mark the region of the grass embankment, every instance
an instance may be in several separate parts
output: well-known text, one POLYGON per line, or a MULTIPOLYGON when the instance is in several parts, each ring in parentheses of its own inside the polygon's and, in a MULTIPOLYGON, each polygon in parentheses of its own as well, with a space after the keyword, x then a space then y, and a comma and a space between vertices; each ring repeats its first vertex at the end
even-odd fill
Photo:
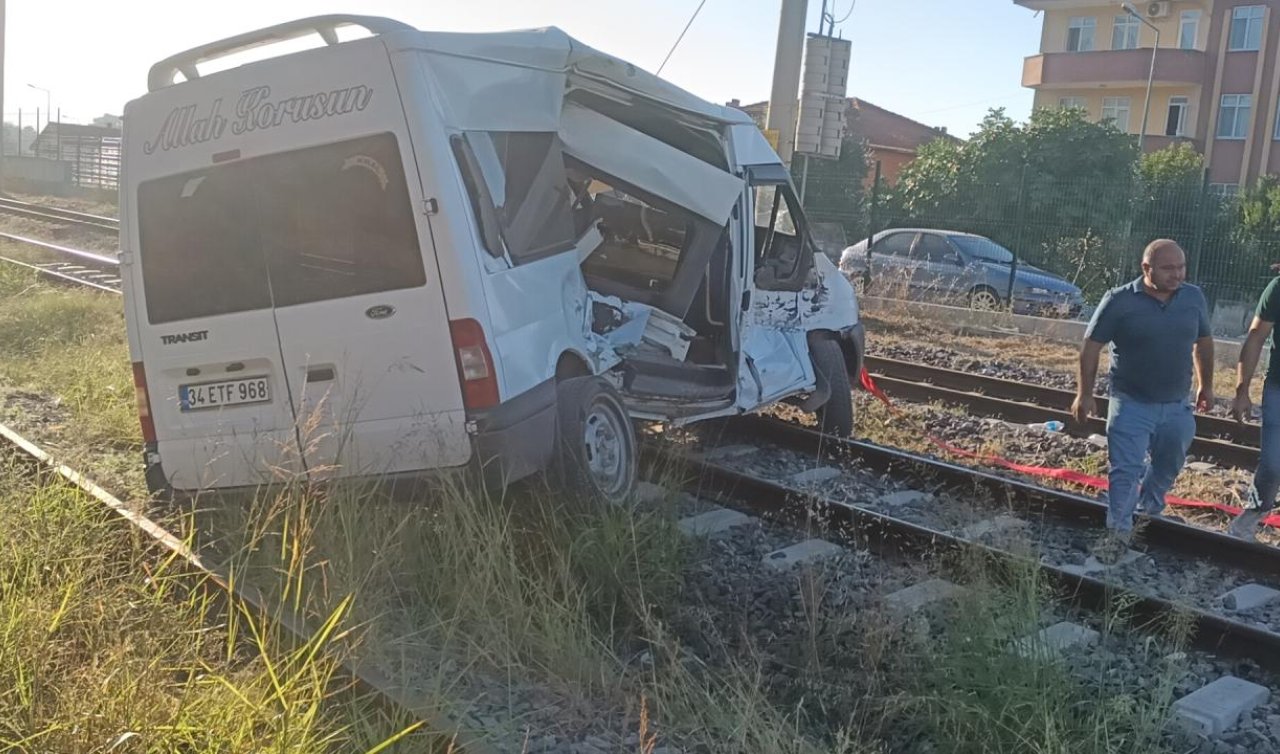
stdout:
MULTIPOLYGON (((1057 665, 1009 658, 1007 643, 1034 630, 1052 599, 1026 574, 974 572, 972 596, 933 633, 913 632, 871 609, 860 613, 799 594, 817 583, 804 573, 781 577, 814 612, 803 621, 776 615, 780 635, 825 661, 805 671, 806 684, 777 695, 761 690, 765 648, 747 643, 731 656, 695 661, 671 623, 675 616, 714 608, 689 602, 683 588, 687 570, 715 552, 677 536, 674 507, 602 511, 530 484, 497 501, 478 494, 459 480, 444 479, 407 501, 358 484, 312 488, 302 482, 246 503, 201 501, 194 525, 170 511, 167 523, 176 531, 198 531, 206 553, 312 621, 404 686, 425 710, 475 715, 494 740, 538 739, 550 731, 537 709, 555 704, 554 721, 569 730, 612 730, 631 752, 649 753, 658 739, 711 752, 801 753, 924 750, 939 752, 1152 752, 1168 694, 1136 689, 1112 703, 1090 681, 1057 665), (927 748, 903 747, 902 730, 918 731, 927 748)), ((333 691, 328 660, 308 661, 256 635, 248 618, 211 622, 206 598, 92 503, 60 488, 36 485, 5 479, 6 545, 0 555, 2 641, 1 732, 31 750, 121 750, 278 751, 360 750, 401 730, 333 691)), ((10 415, 19 410, 36 439, 117 491, 137 492, 137 424, 118 298, 50 288, 20 274, 0 272, 0 381, 7 385, 10 415)), ((715 617, 726 635, 746 634, 726 616, 715 617)))

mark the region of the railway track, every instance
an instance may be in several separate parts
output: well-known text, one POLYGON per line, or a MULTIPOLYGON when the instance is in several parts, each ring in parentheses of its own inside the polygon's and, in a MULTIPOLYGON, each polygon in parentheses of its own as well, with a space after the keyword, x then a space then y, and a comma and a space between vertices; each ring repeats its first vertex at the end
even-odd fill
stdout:
MULTIPOLYGON (((53 472, 64 482, 77 488, 117 514, 121 522, 185 564, 188 573, 198 582, 213 585, 234 605, 279 627, 283 635, 300 647, 311 641, 313 634, 309 627, 287 610, 277 610, 259 590, 204 560, 184 542, 97 485, 84 475, 58 462, 36 445, 5 425, 0 424, 0 447, 24 461, 24 466, 34 474, 53 472)), ((437 733, 454 730, 457 725, 439 718, 435 713, 419 708, 405 692, 376 670, 354 663, 343 657, 341 667, 347 681, 391 715, 421 721, 423 730, 437 733)), ((473 737, 476 732, 458 731, 456 741, 457 747, 449 750, 476 754, 488 754, 489 748, 473 737)))
POLYGON ((0 197, 0 212, 23 217, 62 224, 68 224, 102 233, 118 234, 119 228, 118 219, 85 213, 0 197))
MULTIPOLYGON (((918 558, 964 552, 1035 567, 1067 600, 1087 610, 1100 610, 1120 599, 1131 603, 1134 627, 1151 626, 1175 614, 1189 617, 1194 625, 1193 645, 1200 650, 1253 661, 1270 671, 1280 673, 1280 609, 1247 619, 1227 608, 1222 595, 1162 593, 1131 572, 1132 564, 1110 568, 1071 562, 1054 540, 1090 540, 1102 531, 1107 507, 1096 500, 865 442, 838 439, 780 420, 755 417, 725 421, 725 436, 757 446, 760 454, 793 452, 799 458, 822 462, 830 472, 812 484, 797 484, 768 475, 766 456, 751 456, 744 446, 733 446, 717 461, 715 453, 677 454, 687 466, 690 493, 715 497, 726 505, 780 520, 792 513, 825 529, 827 535, 877 550, 918 558), (836 494, 845 482, 858 475, 912 479, 917 489, 931 489, 932 502, 914 503, 906 509, 836 494), (950 527, 941 521, 959 512, 939 500, 962 507, 979 498, 990 503, 970 506, 990 530, 1017 520, 1033 532, 1031 553, 983 541, 982 526, 950 527)), ((1280 550, 1174 521, 1150 520, 1139 538, 1145 551, 1131 556, 1134 562, 1148 560, 1174 582, 1181 573, 1212 568, 1220 592, 1232 584, 1273 585, 1280 568, 1280 550)), ((645 449, 653 459, 668 451, 653 443, 645 449)))
POLYGON ((115 257, 73 248, 14 234, 0 232, 0 238, 41 250, 61 258, 56 261, 40 262, 18 260, 5 256, 0 256, 0 262, 29 269, 41 275, 60 282, 82 286, 113 293, 121 293, 121 280, 119 274, 119 260, 115 257))
MULTIPOLYGON (((1080 436, 1105 433, 1107 402, 1106 397, 1096 397, 1099 416, 1094 416, 1082 427, 1074 422, 1068 410, 1075 396, 1073 392, 911 362, 868 356, 864 364, 876 381, 890 396, 917 402, 939 401, 964 407, 973 413, 1017 423, 1038 423, 1056 419, 1066 424, 1068 432, 1080 436)), ((1259 426, 1253 424, 1241 424, 1226 418, 1196 414, 1197 434, 1189 453, 1221 465, 1253 469, 1258 463, 1259 426)))

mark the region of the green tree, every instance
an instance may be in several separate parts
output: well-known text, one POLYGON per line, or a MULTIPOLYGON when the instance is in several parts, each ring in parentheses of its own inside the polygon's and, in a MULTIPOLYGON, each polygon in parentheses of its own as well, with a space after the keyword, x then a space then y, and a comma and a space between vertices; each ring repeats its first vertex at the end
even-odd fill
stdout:
POLYGON ((1069 249, 1084 249, 1100 259, 1112 256, 1126 245, 1139 151, 1134 139, 1109 123, 1091 123, 1082 111, 1073 109, 1037 109, 1025 123, 1017 123, 999 109, 990 111, 968 142, 936 141, 919 149, 917 158, 900 173, 893 204, 899 211, 892 224, 937 227, 978 233, 990 237, 1015 251, 1021 262, 1042 266, 1097 288, 1116 276, 1115 271, 1089 276, 1091 282, 1083 280, 1083 259, 1069 249))

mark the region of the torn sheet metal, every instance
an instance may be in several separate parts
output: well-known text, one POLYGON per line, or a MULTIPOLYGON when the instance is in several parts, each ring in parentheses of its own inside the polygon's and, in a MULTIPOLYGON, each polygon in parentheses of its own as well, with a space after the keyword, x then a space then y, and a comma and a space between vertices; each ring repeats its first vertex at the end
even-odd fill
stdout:
POLYGON ((678 361, 684 361, 696 332, 679 320, 659 309, 635 302, 625 301, 619 298, 591 292, 591 332, 606 343, 608 347, 624 358, 628 351, 640 349, 655 351, 678 361))
POLYGON ((674 203, 719 225, 727 222, 733 207, 743 193, 743 183, 740 179, 678 149, 605 116, 570 102, 565 104, 559 127, 561 139, 567 153, 609 175, 616 176, 641 189, 674 203))

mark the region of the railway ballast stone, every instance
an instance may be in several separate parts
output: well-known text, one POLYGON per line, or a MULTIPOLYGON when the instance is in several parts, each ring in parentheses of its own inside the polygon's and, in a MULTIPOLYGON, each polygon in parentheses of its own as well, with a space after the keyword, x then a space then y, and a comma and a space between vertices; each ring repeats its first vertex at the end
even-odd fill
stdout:
POLYGON ((805 470, 795 474, 790 477, 791 482, 798 485, 810 485, 819 484, 841 476, 843 472, 839 469, 832 467, 817 467, 805 470))
POLYGON ((994 534, 1019 531, 1028 526, 1027 521, 1011 516, 999 515, 993 518, 979 521, 964 528, 960 533, 965 539, 976 540, 994 534))
POLYGON ((927 503, 933 499, 933 495, 928 492, 908 489, 889 493, 883 495, 879 498, 879 502, 883 505, 889 507, 899 507, 921 503, 927 503))
POLYGON ((1078 646, 1090 646, 1097 643, 1100 638, 1099 632, 1081 625, 1064 621, 1045 628, 1033 636, 1027 637, 1015 642, 1014 649, 1022 657, 1031 657, 1057 654, 1067 649, 1078 646))
POLYGON ((770 553, 762 557, 762 562, 769 567, 779 570, 784 570, 800 563, 812 562, 843 553, 845 549, 833 543, 820 539, 810 539, 770 553))
POLYGON ((1243 585, 1231 590, 1223 596, 1224 607, 1231 610, 1246 611, 1269 604, 1280 597, 1280 591, 1255 583, 1243 585))
POLYGON ((721 460, 739 457, 752 454, 758 452, 759 448, 750 445, 738 444, 715 447, 705 453, 705 458, 709 460, 721 460))
POLYGON ((706 512, 681 519, 676 525, 684 535, 692 537, 714 537, 725 533, 734 527, 755 523, 757 519, 741 512, 726 508, 717 508, 706 512))
POLYGON ((884 600, 887 609, 899 615, 909 615, 933 603, 957 598, 964 593, 964 588, 949 581, 934 578, 918 583, 887 595, 884 600))
POLYGON ((1270 692, 1267 688, 1230 675, 1219 678, 1173 703, 1173 712, 1181 724, 1189 731, 1206 737, 1217 736, 1234 727, 1242 715, 1267 701, 1270 692))

